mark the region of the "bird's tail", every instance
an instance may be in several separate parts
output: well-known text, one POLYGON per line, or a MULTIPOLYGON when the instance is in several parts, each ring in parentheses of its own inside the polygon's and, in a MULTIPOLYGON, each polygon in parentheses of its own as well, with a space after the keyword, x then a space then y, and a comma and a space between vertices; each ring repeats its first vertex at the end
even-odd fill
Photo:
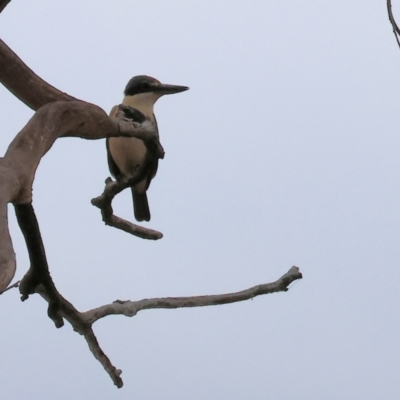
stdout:
POLYGON ((150 217, 150 212, 146 192, 142 193, 140 193, 136 192, 133 187, 132 189, 132 193, 134 209, 134 214, 137 221, 149 221, 151 216, 150 217))

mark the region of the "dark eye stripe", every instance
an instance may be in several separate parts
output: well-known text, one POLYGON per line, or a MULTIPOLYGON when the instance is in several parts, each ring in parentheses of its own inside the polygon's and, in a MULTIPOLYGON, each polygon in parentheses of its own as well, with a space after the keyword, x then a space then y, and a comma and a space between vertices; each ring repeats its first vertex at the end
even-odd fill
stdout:
POLYGON ((147 76, 141 75, 143 76, 137 76, 132 78, 128 83, 125 89, 124 94, 130 96, 132 96, 136 94, 150 92, 154 89, 153 85, 155 85, 159 82, 153 78, 147 76))
POLYGON ((142 88, 145 92, 146 91, 150 89, 150 84, 148 83, 141 83, 141 90, 142 88))

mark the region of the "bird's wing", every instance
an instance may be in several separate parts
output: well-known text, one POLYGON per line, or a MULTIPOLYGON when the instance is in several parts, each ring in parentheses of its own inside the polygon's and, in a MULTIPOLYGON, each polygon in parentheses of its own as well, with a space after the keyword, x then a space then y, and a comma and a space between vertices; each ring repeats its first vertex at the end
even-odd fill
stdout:
POLYGON ((142 123, 147 119, 145 115, 139 110, 127 105, 122 104, 118 106, 117 106, 124 114, 126 118, 138 123, 142 123))

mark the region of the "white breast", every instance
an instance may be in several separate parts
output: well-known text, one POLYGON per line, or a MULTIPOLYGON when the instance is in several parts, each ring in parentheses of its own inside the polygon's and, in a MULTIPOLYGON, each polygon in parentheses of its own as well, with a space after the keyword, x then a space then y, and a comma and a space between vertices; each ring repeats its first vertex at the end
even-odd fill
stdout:
POLYGON ((144 160, 146 153, 146 148, 142 140, 134 138, 118 137, 120 138, 109 138, 109 150, 114 161, 118 167, 121 172, 125 174, 136 171, 136 170, 144 160))

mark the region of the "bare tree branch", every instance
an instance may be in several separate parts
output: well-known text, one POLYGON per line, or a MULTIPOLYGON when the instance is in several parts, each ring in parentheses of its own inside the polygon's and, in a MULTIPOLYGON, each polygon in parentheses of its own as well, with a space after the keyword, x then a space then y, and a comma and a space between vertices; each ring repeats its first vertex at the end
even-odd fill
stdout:
POLYGON ((39 227, 34 210, 31 204, 16 204, 15 207, 18 222, 25 239, 28 250, 31 265, 29 270, 20 283, 19 288, 22 295, 22 300, 26 300, 30 294, 37 292, 49 303, 48 310, 48 315, 53 321, 58 329, 64 325, 64 318, 72 325, 74 330, 85 337, 88 344, 89 348, 95 357, 109 374, 114 383, 118 387, 122 387, 123 383, 120 377, 121 371, 116 369, 100 347, 96 337, 92 329, 92 325, 85 320, 80 312, 58 292, 50 275, 46 256, 39 227))
POLYGON ((42 295, 49 303, 48 310, 48 315, 54 322, 56 327, 60 329, 64 324, 63 318, 69 321, 75 331, 84 336, 92 353, 95 357, 109 374, 114 383, 118 388, 122 387, 123 383, 120 377, 121 371, 116 369, 102 350, 93 331, 91 326, 73 306, 57 290, 50 275, 46 256, 39 227, 34 210, 31 204, 15 204, 17 219, 25 239, 28 250, 31 265, 29 270, 20 283, 19 288, 22 295, 22 300, 26 300, 30 295, 36 292, 42 295))
POLYGON ((0 0, 0 14, 6 6, 7 6, 10 1, 11 0, 0 0))
MULTIPOLYGON (((90 350, 96 359, 98 360, 109 375, 115 385, 119 388, 123 387, 123 382, 119 375, 123 372, 113 366, 110 360, 102 350, 92 329, 92 324, 88 323, 79 311, 74 308, 72 304, 65 299, 58 293, 58 307, 57 311, 58 315, 68 321, 76 332, 84 337, 88 345, 90 350)), ((36 292, 42 296, 49 304, 52 300, 43 285, 39 285, 36 289, 36 292)))
MULTIPOLYGON (((14 94, 18 98, 29 107, 36 111, 42 106, 50 102, 57 101, 64 101, 77 100, 72 97, 62 92, 50 85, 35 74, 1 39, 0 41, 0 82, 14 94)), ((11 0, 0 0, 0 13, 1 13, 11 0)))
POLYGON ((387 0, 387 7, 389 20, 393 28, 393 32, 395 36, 397 43, 400 49, 400 41, 399 37, 400 33, 400 29, 397 24, 394 17, 392 10, 392 7, 391 0, 387 0))
POLYGON ((70 323, 75 331, 84 336, 93 355, 102 365, 118 388, 122 387, 121 371, 114 366, 101 348, 92 329, 93 323, 102 318, 109 315, 117 315, 133 316, 142 310, 160 308, 168 308, 199 307, 226 304, 250 299, 260 295, 289 290, 288 286, 294 281, 302 278, 302 275, 297 267, 293 267, 276 282, 259 285, 240 292, 209 296, 177 297, 145 299, 138 301, 118 301, 86 312, 82 314, 58 292, 51 278, 38 223, 33 208, 31 204, 15 204, 17 219, 27 244, 31 267, 20 283, 20 290, 23 300, 27 299, 31 293, 38 293, 49 303, 48 314, 58 328, 62 327, 65 319, 70 323))
POLYGON ((128 187, 132 186, 132 182, 136 181, 137 174, 141 175, 139 170, 136 175, 124 177, 121 181, 113 181, 110 177, 105 181, 106 185, 103 194, 96 198, 92 199, 92 204, 101 210, 103 221, 108 225, 124 231, 133 235, 144 239, 157 240, 163 237, 162 233, 154 230, 148 229, 132 223, 114 215, 112 206, 111 204, 114 197, 123 190, 128 187))
POLYGON ((70 101, 76 99, 69 95, 60 91, 47 83, 39 77, 28 67, 22 61, 1 39, 0 41, 0 82, 19 99, 29 107, 36 111, 45 104, 56 101, 70 101))
POLYGON ((120 376, 122 372, 122 370, 115 368, 112 364, 110 360, 102 350, 99 345, 96 337, 91 329, 84 336, 92 353, 96 359, 100 362, 103 367, 110 376, 114 384, 119 388, 123 387, 123 382, 120 376))
POLYGON ((299 268, 294 266, 289 271, 276 281, 272 283, 262 284, 239 292, 217 295, 186 297, 174 297, 145 299, 138 301, 122 301, 118 300, 112 303, 86 312, 82 314, 86 321, 92 324, 103 317, 110 315, 124 315, 130 317, 135 316, 139 311, 149 309, 169 309, 193 307, 202 307, 206 306, 227 304, 251 299, 257 296, 271 293, 288 291, 288 286, 294 281, 302 278, 299 268))
MULTIPOLYGON (((100 347, 92 329, 92 325, 98 320, 110 315, 124 315, 130 317, 134 316, 141 310, 160 308, 169 309, 188 307, 201 307, 213 305, 220 305, 247 300, 261 295, 278 292, 285 292, 289 290, 288 286, 295 280, 302 279, 302 275, 297 267, 292 267, 290 270, 275 282, 259 285, 253 287, 239 292, 226 294, 206 296, 182 297, 156 298, 137 301, 122 301, 118 300, 113 303, 82 313, 78 311, 67 301, 59 294, 60 302, 59 314, 69 322, 75 331, 84 336, 93 355, 102 365, 111 378, 114 383, 119 389, 124 383, 120 377, 122 371, 116 368, 100 347)), ((41 284, 36 290, 47 302, 51 301, 48 294, 41 284)))

